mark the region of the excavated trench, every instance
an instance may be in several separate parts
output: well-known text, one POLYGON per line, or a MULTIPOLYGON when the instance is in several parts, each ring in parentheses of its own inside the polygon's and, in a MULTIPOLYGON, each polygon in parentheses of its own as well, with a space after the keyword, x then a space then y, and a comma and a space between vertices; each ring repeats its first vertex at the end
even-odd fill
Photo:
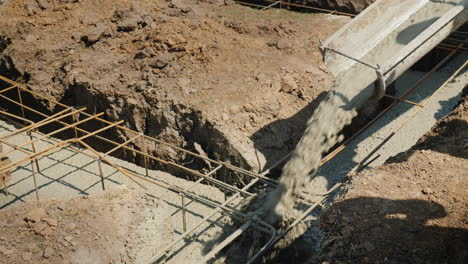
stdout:
MULTIPOLYGON (((92 83, 76 83, 60 87, 59 102, 77 109, 86 107, 88 113, 93 114, 104 112, 104 118, 110 121, 124 120, 124 125, 131 129, 162 140, 168 143, 175 145, 216 160, 226 161, 233 165, 247 169, 252 169, 240 153, 233 147, 225 136, 209 121, 204 118, 201 112, 185 105, 168 101, 155 101, 151 98, 139 98, 140 102, 134 99, 105 94, 94 90, 92 83), (194 148, 195 144, 201 146, 201 150, 194 148)), ((146 151, 150 154, 204 173, 205 163, 195 160, 184 153, 162 144, 146 145, 146 151)), ((0 36, 0 72, 3 76, 23 84, 27 87, 30 77, 29 72, 22 72, 16 67, 14 58, 1 53, 11 42, 8 37, 0 36)), ((62 109, 58 106, 54 105, 32 95, 23 93, 23 103, 31 108, 49 115, 56 113, 62 109)), ((172 166, 150 160, 148 166, 152 169, 162 170, 179 177, 191 179, 189 175, 172 166)), ((144 164, 143 157, 130 151, 121 150, 113 153, 113 156, 142 166, 144 164)), ((111 128, 103 133, 102 135, 117 142, 124 142, 133 136, 118 128, 111 128)), ((115 145, 92 139, 85 139, 86 143, 99 151, 104 152, 112 149, 115 145)), ((226 175, 226 171, 221 170, 217 175, 231 184, 242 185, 242 180, 239 176, 233 177, 226 175)), ((0 106, 4 110, 21 116, 21 107, 12 103, 6 102, 0 106)), ((90 131, 99 129, 102 123, 90 120, 78 127, 90 131)), ((69 129, 55 135, 63 140, 75 137, 73 130, 69 129)), ((26 111, 26 117, 36 122, 44 118, 30 111, 26 111)), ((138 141, 127 144, 130 147, 144 152, 142 142, 138 141)), ((44 132, 48 132, 58 129, 58 125, 47 125, 40 128, 44 132)), ((8 97, 17 99, 16 91, 4 93, 8 97)), ((70 123, 74 120, 65 118, 65 122, 70 123)), ((55 78, 59 78, 64 74, 59 72, 55 78)))
MULTIPOLYGON (((195 143, 200 144, 208 157, 218 160, 227 161, 236 166, 251 169, 248 163, 223 134, 198 111, 181 104, 166 102, 152 102, 148 100, 144 106, 130 100, 125 100, 114 95, 108 95, 94 91, 91 83, 75 83, 64 88, 60 102, 76 108, 87 107, 89 114, 104 112, 106 117, 109 121, 124 120, 127 127, 157 138, 162 135, 162 139, 181 147, 197 152, 194 147, 195 143)), ((354 113, 346 118, 347 126, 335 135, 343 134, 345 139, 350 136, 376 115, 390 103, 392 99, 382 99, 378 104, 370 107, 374 111, 369 111, 368 107, 358 115, 354 113)), ((148 146, 148 153, 186 166, 199 171, 204 165, 192 162, 190 158, 169 148, 154 146, 148 146)), ((14 58, 7 56, 0 56, 0 73, 6 77, 23 83, 27 86, 30 78, 28 73, 19 71, 15 65, 14 58)), ((440 61, 448 52, 444 51, 433 51, 420 61, 413 68, 417 70, 427 70, 440 61)), ((53 105, 48 105, 40 99, 30 96, 24 96, 24 103, 39 111, 50 114, 57 112, 57 107, 53 105)), ((119 142, 127 141, 130 136, 120 129, 110 129, 105 136, 119 142)), ((113 156, 141 165, 143 164, 143 159, 122 150, 113 156)), ((186 177, 182 172, 158 163, 153 162, 149 164, 152 169, 160 169, 181 177, 186 177)), ((285 255, 297 254, 297 244, 293 244, 290 249, 280 249, 281 253, 276 252, 272 255, 279 255, 278 259, 284 260, 285 255)), ((95 142, 88 139, 87 143, 98 150, 104 152, 112 148, 113 146, 95 142)), ((13 113, 20 114, 20 108, 11 104, 0 105, 0 107, 13 113)), ((0 54, 11 43, 7 37, 0 36, 0 54)), ((90 122, 80 127, 87 130, 98 130, 97 123, 90 122)), ((237 177, 229 177, 225 176, 231 184, 242 184, 237 177)), ((60 138, 66 139, 75 136, 70 132, 59 134, 60 138)), ((332 139, 328 148, 330 152, 337 146, 336 139, 332 139)), ((132 143, 132 147, 139 150, 143 150, 143 146, 138 143, 132 143)), ((39 116, 30 113, 27 117, 33 120, 40 120, 39 116)), ((50 131, 57 128, 45 125, 44 132, 50 131)), ((276 171, 271 177, 276 177, 282 172, 276 171)), ((359 12, 350 10, 343 9, 344 12, 359 12)), ((325 113, 332 109, 321 109, 325 113)), ((389 89, 387 93, 394 94, 389 89)), ((328 96, 329 101, 334 99, 328 96)), ((73 120, 64 120, 68 123, 73 120)), ((14 97, 12 92, 9 96, 14 97)))

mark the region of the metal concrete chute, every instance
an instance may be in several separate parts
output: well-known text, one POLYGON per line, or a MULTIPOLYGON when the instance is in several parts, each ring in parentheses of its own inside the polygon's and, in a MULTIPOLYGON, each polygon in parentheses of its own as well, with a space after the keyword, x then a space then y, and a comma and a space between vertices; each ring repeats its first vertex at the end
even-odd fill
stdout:
MULTIPOLYGON (((417 1, 395 0, 385 0, 383 1, 377 1, 366 9, 359 15, 348 23, 329 38, 322 43, 325 47, 337 50, 357 59, 361 59, 389 34, 430 0, 417 1)), ((325 62, 332 73, 336 76, 350 67, 355 61, 348 58, 332 52, 327 52, 324 57, 325 62)))
POLYGON ((413 1, 399 0, 378 0, 328 39, 323 42, 322 47, 324 54, 324 60, 331 72, 337 77, 347 71, 357 63, 371 65, 375 67, 379 64, 386 77, 387 84, 393 81, 417 61, 441 42, 452 32, 465 23, 468 19, 467 5, 468 1, 464 0, 446 0, 442 1, 430 0, 417 0, 413 1))
MULTIPOLYGON (((344 127, 352 123, 354 118, 360 114, 376 113, 379 101, 385 94, 386 86, 390 84, 418 61, 441 43, 468 20, 467 8, 468 0, 433 1, 423 0, 408 1, 398 0, 377 0, 368 10, 360 14, 334 35, 320 45, 327 65, 336 78, 332 89, 313 112, 302 137, 291 155, 289 160, 284 166, 279 180, 281 184, 265 200, 276 200, 276 203, 265 203, 262 212, 267 222, 274 225, 288 218, 301 196, 301 191, 307 187, 313 188, 312 195, 328 189, 328 185, 344 179, 348 175, 342 174, 340 179, 333 175, 318 175, 319 167, 330 158, 322 156, 345 138, 341 133, 344 127), (316 186, 309 184, 317 176, 325 178, 314 182, 316 186)), ((419 108, 393 132, 381 142, 361 161, 357 164, 356 170, 352 168, 350 174, 359 169, 387 142, 420 111, 433 98, 432 94, 424 103, 405 101, 406 96, 415 89, 411 88, 387 108, 388 109, 396 105, 400 100, 419 108)), ((413 87, 418 86, 452 57, 456 53, 463 49, 467 39, 458 39, 456 45, 450 54, 413 87)), ((445 83, 436 92, 443 88, 466 67, 466 61, 458 71, 445 83)), ((373 122, 390 110, 385 110, 369 123, 373 122)), ((338 148, 338 152, 348 145, 348 140, 338 148)), ((336 155, 335 150, 330 156, 336 155)))
POLYGON ((336 77, 336 82, 333 89, 348 100, 347 108, 351 109, 362 107, 370 98, 382 96, 382 91, 375 93, 374 88, 376 79, 380 81, 380 90, 384 90, 385 86, 393 82, 403 73, 450 35, 468 20, 468 0, 448 0, 444 1, 428 0, 407 1, 401 0, 378 0, 344 27, 322 43, 321 48, 324 55, 324 59, 329 69, 336 77))

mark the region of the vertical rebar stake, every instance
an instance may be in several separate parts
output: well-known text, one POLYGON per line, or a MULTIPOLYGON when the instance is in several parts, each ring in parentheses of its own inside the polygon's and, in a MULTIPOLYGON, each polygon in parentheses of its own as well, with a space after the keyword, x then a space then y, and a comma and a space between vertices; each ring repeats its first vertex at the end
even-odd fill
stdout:
POLYGON ((19 102, 21 105, 21 107, 22 117, 25 118, 25 114, 24 107, 22 99, 21 91, 19 90, 21 89, 18 85, 17 88, 19 102))
POLYGON ((31 162, 31 166, 33 178, 35 190, 37 202, 38 201, 40 200, 39 195, 37 184, 36 175, 34 165, 32 160, 31 162))
POLYGON ((4 190, 5 193, 7 197, 9 196, 9 192, 7 186, 7 184, 5 180, 3 180, 4 190))
POLYGON ((182 212, 183 229, 184 234, 187 230, 186 221, 186 214, 185 199, 185 195, 182 193, 180 193, 181 198, 182 212))
MULTIPOLYGON (((79 113, 77 114, 72 115, 72 117, 73 123, 77 123, 79 119, 79 113)), ((75 138, 77 139, 78 137, 78 131, 76 125, 74 127, 75 138)), ((75 110, 72 106, 71 109, 72 113, 75 110)))
POLYGON ((103 191, 104 189, 105 191, 104 177, 101 163, 101 159, 99 158, 97 158, 98 165, 101 181, 103 191))
MULTIPOLYGON (((146 155, 142 155, 144 156, 144 163, 146 175, 147 177, 149 176, 148 169, 148 162, 147 157, 146 155)), ((143 152, 146 154, 148 154, 146 142, 146 140, 143 133, 142 132, 143 147, 142 145, 143 149, 143 152)))
MULTIPOLYGON (((32 150, 35 155, 36 151, 35 145, 33 141, 33 137, 31 131, 28 131, 27 134, 29 135, 31 143, 32 150)), ((35 161, 38 173, 40 173, 40 170, 38 160, 36 157, 34 160, 35 161)))

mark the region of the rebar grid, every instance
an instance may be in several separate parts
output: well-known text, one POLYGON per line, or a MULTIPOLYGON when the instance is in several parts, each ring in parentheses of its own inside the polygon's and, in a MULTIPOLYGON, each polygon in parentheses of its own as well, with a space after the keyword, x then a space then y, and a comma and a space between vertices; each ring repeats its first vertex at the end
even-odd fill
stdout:
MULTIPOLYGON (((77 110, 29 90, 12 81, 0 76, 0 80, 13 86, 0 90, 0 98, 21 107, 22 117, 0 110, 0 115, 19 120, 14 123, 23 127, 9 134, 0 136, 0 142, 28 155, 27 157, 0 168, 0 173, 30 162, 33 169, 33 176, 35 180, 33 161, 35 162, 39 171, 38 158, 62 148, 68 147, 85 155, 92 157, 113 167, 143 188, 146 187, 135 179, 135 178, 164 188, 180 194, 182 198, 182 208, 189 206, 184 201, 185 197, 208 205, 214 208, 210 214, 206 215, 203 219, 193 226, 188 228, 184 224, 184 233, 163 250, 156 254, 154 261, 157 261, 164 257, 169 257, 176 244, 185 238, 219 212, 226 214, 241 220, 245 223, 224 241, 207 254, 205 259, 208 260, 213 257, 221 250, 251 226, 271 235, 270 239, 265 245, 249 262, 250 263, 260 256, 282 237, 295 225, 301 221, 330 194, 342 184, 335 186, 327 193, 319 195, 323 197, 306 210, 303 215, 296 219, 292 225, 283 232, 277 235, 275 229, 269 225, 257 219, 253 219, 228 204, 243 196, 249 197, 257 194, 246 191, 259 181, 272 185, 276 185, 276 181, 265 176, 271 169, 280 165, 289 155, 279 161, 272 167, 260 174, 250 172, 223 162, 219 162, 129 129, 120 125, 123 121, 113 122, 101 119, 102 113, 92 115, 85 112, 85 108, 77 110), (189 174, 200 178, 186 189, 155 181, 114 164, 105 157, 120 149, 124 149, 143 156, 145 161, 145 169, 148 170, 147 158, 156 161, 182 169, 189 174), (214 169, 204 174, 173 162, 164 160, 146 153, 146 146, 142 152, 126 145, 139 139, 168 146, 214 165, 214 169), (202 197, 191 190, 194 186, 204 181, 209 182, 227 192, 235 194, 222 203, 214 202, 202 197), (28 93, 34 97, 38 97, 66 109, 51 115, 47 115, 22 103, 22 93, 28 93), (252 179, 248 184, 240 188, 212 178, 215 173, 223 167, 234 172, 247 176, 252 179), (121 144, 97 134, 114 127, 135 135, 121 144), (116 146, 102 155, 83 141, 88 138, 94 138, 116 146), (34 143, 40 139, 33 139, 31 133, 42 134, 41 139, 48 139, 56 143, 52 146, 45 150, 38 151, 34 150, 34 143), (20 146, 14 146, 3 140, 21 134, 27 134, 32 139, 20 146), (79 125, 91 120, 101 122, 105 127, 95 131, 91 132, 79 127, 79 125), (60 141, 51 136, 69 129, 75 130, 75 139, 60 141), (51 123, 59 124, 65 127, 44 135, 37 130, 51 123), (27 110, 43 117, 42 121, 34 122, 24 117, 27 110), (17 89, 18 95, 17 101, 4 95, 6 92, 17 89), (94 156, 88 154, 73 146, 75 143, 92 152, 94 156), (78 121, 74 118, 74 123, 67 123, 63 118, 78 116, 78 121), (32 145, 33 151, 25 150, 24 146, 32 145), (85 134, 79 138, 77 132, 85 134), (81 114, 84 118, 79 121, 81 114), (26 125, 19 122, 28 123, 26 125)), ((352 137, 345 142, 337 149, 323 159, 321 165, 329 161, 346 147, 399 102, 409 103, 417 106, 421 110, 427 102, 421 105, 405 100, 406 97, 426 80, 450 58, 456 53, 463 49, 461 42, 455 49, 450 49, 450 54, 435 67, 388 108, 352 137)), ((39 193, 35 185, 36 196, 39 201, 39 193)), ((101 171, 102 188, 105 189, 101 171)), ((0 156, 4 156, 13 151, 0 154, 0 156)), ((414 117, 418 111, 416 111, 410 118, 414 117)), ((447 81, 439 90, 446 86, 447 81)), ((466 66, 465 62, 461 69, 466 66)))
POLYGON ((239 4, 242 5, 256 7, 261 8, 261 10, 266 10, 280 4, 280 8, 284 5, 289 7, 293 7, 302 8, 310 10, 317 12, 321 12, 326 13, 340 15, 351 17, 355 17, 356 15, 354 14, 333 10, 322 8, 293 3, 283 1, 283 0, 277 1, 279 0, 262 0, 262 1, 270 3, 270 4, 265 5, 261 4, 256 4, 248 2, 247 0, 241 1, 234 0, 234 2, 239 4))
MULTIPOLYGON (((270 185, 276 185, 276 181, 262 175, 247 171, 223 162, 216 161, 157 139, 129 129, 121 125, 124 121, 111 122, 101 118, 104 113, 90 114, 85 112, 86 108, 76 109, 31 91, 19 84, 0 75, 0 85, 9 84, 7 88, 0 90, 0 100, 19 108, 20 116, 11 112, 0 110, 0 116, 20 127, 14 131, 0 135, 0 144, 5 144, 13 149, 0 153, 0 157, 4 157, 16 151, 20 151, 26 156, 0 168, 0 173, 13 170, 20 166, 31 163, 36 199, 40 199, 36 178, 39 171, 39 158, 43 157, 64 148, 69 148, 79 153, 98 161, 98 174, 101 179, 102 189, 105 190, 105 180, 102 173, 101 162, 109 165, 142 188, 146 190, 146 184, 152 184, 181 195, 182 199, 183 234, 181 235, 163 251, 155 252, 158 259, 171 257, 175 249, 176 244, 184 239, 217 214, 227 215, 243 222, 245 227, 255 228, 270 236, 270 242, 275 238, 276 230, 268 224, 258 219, 253 219, 235 208, 243 199, 257 195, 247 190, 258 182, 262 181, 270 185), (148 173, 148 159, 180 169, 189 175, 199 177, 189 188, 184 188, 159 181, 147 176, 145 177, 116 164, 106 157, 119 150, 125 150, 144 157, 145 169, 148 173), (195 158, 203 160, 212 166, 209 172, 203 173, 176 163, 152 155, 147 152, 146 145, 151 144, 164 144, 195 158), (193 201, 198 202, 212 208, 210 213, 192 227, 187 227, 185 219, 186 209, 193 201), (196 185, 205 182, 217 187, 226 193, 234 194, 223 202, 210 200, 192 190, 196 185), (222 168, 245 177, 250 180, 242 189, 235 186, 217 179, 213 176, 222 168), (41 99, 60 108, 56 113, 49 115, 25 104, 23 98, 25 94, 41 99), (99 134, 112 128, 120 129, 134 136, 120 143, 99 134), (84 141, 91 138, 115 146, 105 153, 100 153, 84 141), (6 141, 6 140, 21 135, 30 135, 30 140, 17 146, 6 141), (102 127, 93 131, 89 131, 78 126, 92 121, 99 123, 102 127), (76 137, 64 141, 53 138, 60 133, 73 131, 76 137), (34 144, 43 140, 53 142, 52 146, 42 149, 36 149, 34 144), (143 140, 144 144, 143 150, 135 149, 127 145, 137 140, 143 140), (59 126, 46 134, 39 130, 52 125, 59 126), (35 123, 27 115, 36 115, 43 118, 35 123), (32 138, 32 133, 37 134, 38 138, 32 138), (34 168, 33 163, 37 164, 37 172, 34 168), (186 204, 185 198, 192 200, 186 204), (83 151, 88 149, 92 154, 83 151), (69 122, 70 117, 74 122, 69 122), (27 147, 33 146, 31 150, 27 147)), ((225 241, 224 246, 233 241, 225 241)), ((208 224, 216 223, 220 218, 208 224)))

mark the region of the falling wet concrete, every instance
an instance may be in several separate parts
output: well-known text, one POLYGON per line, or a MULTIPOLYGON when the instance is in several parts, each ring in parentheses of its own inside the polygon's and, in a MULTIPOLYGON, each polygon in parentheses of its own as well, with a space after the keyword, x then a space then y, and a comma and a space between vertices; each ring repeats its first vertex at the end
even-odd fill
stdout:
MULTIPOLYGON (((396 130, 420 108, 400 101, 397 105, 374 124, 368 130, 358 137, 346 148, 330 161, 321 167, 314 178, 305 185, 304 190, 311 195, 307 197, 312 201, 319 198, 313 194, 324 193, 337 183, 346 180, 349 172, 385 140, 391 133, 396 132, 391 138, 368 159, 370 163, 363 169, 371 169, 383 164, 389 158, 409 149, 440 119, 449 113, 459 102, 461 92, 468 83, 468 68, 463 69, 453 81, 449 82, 446 87, 435 93, 438 88, 446 82, 455 71, 468 60, 468 55, 464 54, 458 56, 443 68, 436 72, 405 99, 420 104, 424 104, 424 108, 411 119, 402 129, 396 130), (425 103, 433 93, 434 95, 426 104, 425 103)), ((307 244, 309 251, 305 254, 310 254, 314 252, 311 248, 319 249, 323 236, 318 226, 317 220, 320 213, 320 208, 306 217, 303 222, 308 228, 306 232, 302 237, 301 243, 307 244)), ((428 73, 409 70, 396 81, 396 97, 400 96, 428 73)), ((298 216, 304 209, 296 209, 294 214, 298 216)), ((333 202, 333 197, 326 202, 325 206, 333 202)), ((301 235, 293 234, 296 238, 301 235)))

